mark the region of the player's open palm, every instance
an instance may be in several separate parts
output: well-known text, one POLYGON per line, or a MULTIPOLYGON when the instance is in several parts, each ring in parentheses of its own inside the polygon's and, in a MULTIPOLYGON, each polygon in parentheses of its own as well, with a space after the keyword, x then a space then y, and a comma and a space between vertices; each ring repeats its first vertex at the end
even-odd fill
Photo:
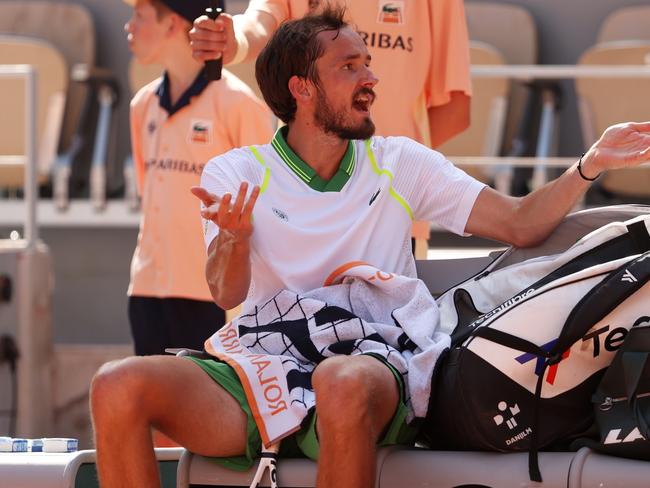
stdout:
POLYGON ((598 162, 602 161, 602 170, 633 166, 650 161, 650 122, 640 123, 628 122, 609 127, 603 134, 593 148, 597 150, 598 162))
POLYGON ((201 187, 192 187, 191 190, 194 195, 202 201, 204 207, 201 211, 202 217, 213 222, 220 228, 220 232, 225 232, 229 234, 236 240, 244 240, 249 238, 253 231, 252 218, 252 213, 260 190, 259 186, 254 186, 250 194, 247 199, 248 188, 249 184, 246 182, 242 182, 234 202, 230 193, 226 193, 221 197, 209 192, 201 187))

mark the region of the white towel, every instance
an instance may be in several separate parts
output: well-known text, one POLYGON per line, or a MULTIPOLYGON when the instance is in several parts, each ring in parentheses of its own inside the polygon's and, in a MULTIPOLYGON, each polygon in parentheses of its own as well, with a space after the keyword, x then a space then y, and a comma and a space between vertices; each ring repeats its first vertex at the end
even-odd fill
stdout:
POLYGON ((337 355, 373 354, 381 356, 403 375, 409 411, 408 421, 426 415, 431 385, 431 376, 440 354, 451 345, 449 335, 440 331, 438 306, 421 280, 383 272, 366 263, 352 263, 343 274, 330 279, 326 286, 304 294, 298 294, 284 290, 267 302, 255 308, 254 313, 239 316, 206 341, 206 351, 233 366, 241 380, 265 446, 269 445, 297 430, 305 417, 315 404, 315 396, 311 386, 311 371, 325 358, 337 355))

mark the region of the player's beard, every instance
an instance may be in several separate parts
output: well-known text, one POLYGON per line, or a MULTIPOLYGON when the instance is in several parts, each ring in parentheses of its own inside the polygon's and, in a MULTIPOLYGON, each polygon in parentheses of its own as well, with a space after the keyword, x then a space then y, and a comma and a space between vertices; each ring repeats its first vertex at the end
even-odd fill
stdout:
POLYGON ((317 125, 327 133, 331 133, 344 140, 357 139, 364 140, 370 138, 375 133, 375 125, 369 116, 364 118, 356 127, 345 123, 345 115, 342 111, 336 112, 327 99, 321 89, 317 89, 317 100, 315 114, 315 121, 317 125))

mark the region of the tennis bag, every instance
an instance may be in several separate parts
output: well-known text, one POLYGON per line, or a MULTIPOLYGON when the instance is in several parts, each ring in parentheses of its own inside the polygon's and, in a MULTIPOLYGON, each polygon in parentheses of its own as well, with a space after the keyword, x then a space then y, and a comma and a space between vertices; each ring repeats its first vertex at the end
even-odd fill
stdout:
POLYGON ((536 450, 579 435, 593 423, 591 397, 602 375, 630 329, 644 320, 650 313, 650 215, 645 207, 625 207, 621 213, 608 209, 600 210, 611 217, 638 212, 638 216, 623 222, 611 222, 585 235, 563 252, 516 261, 516 250, 509 250, 482 272, 448 291, 438 299, 443 324, 452 334, 452 348, 436 366, 429 409, 423 431, 424 439, 434 447, 462 450, 530 451, 529 471, 532 480, 541 481, 536 450))
POLYGON ((586 439, 583 444, 606 454, 650 461, 650 316, 645 316, 645 322, 631 329, 604 375, 595 393, 592 398, 597 426, 600 436, 598 440, 586 439))

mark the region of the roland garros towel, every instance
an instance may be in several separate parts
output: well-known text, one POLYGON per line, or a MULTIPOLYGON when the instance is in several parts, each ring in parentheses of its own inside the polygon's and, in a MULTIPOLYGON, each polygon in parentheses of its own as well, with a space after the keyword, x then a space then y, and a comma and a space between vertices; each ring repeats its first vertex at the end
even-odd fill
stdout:
POLYGON ((432 375, 437 360, 442 352, 450 346, 450 336, 440 331, 438 307, 422 281, 385 272, 363 262, 353 262, 341 267, 327 279, 325 286, 304 294, 282 291, 267 302, 256 307, 254 313, 240 316, 227 324, 205 342, 207 352, 231 365, 239 375, 265 447, 299 429, 302 421, 315 404, 315 396, 311 386, 311 375, 315 367, 326 358, 337 355, 373 354, 381 357, 401 373, 405 381, 409 419, 426 416, 432 375))

